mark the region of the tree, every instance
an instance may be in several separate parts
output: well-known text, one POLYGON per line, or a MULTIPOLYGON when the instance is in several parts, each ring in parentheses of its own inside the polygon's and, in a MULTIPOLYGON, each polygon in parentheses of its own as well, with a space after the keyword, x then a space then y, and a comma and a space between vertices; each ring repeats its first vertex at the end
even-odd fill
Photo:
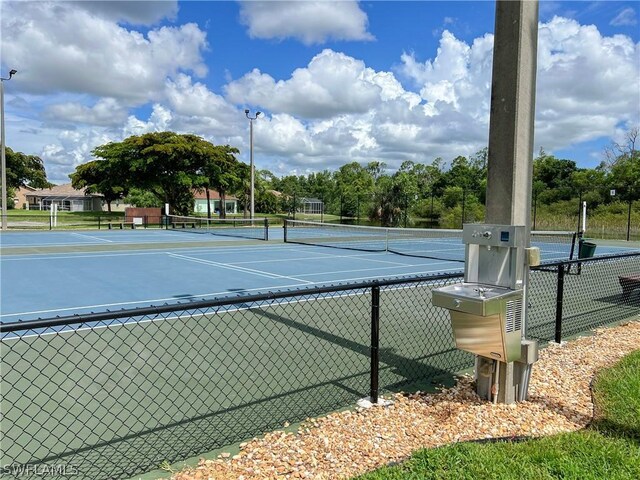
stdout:
POLYGON ((86 193, 98 193, 103 195, 104 199, 107 203, 108 211, 111 212, 111 203, 116 200, 124 198, 128 192, 128 181, 124 176, 122 170, 113 162, 105 160, 94 160, 78 166, 75 172, 69 175, 71 179, 73 188, 80 190, 84 189, 86 193))
MULTIPOLYGON (((12 199, 14 195, 13 191, 23 186, 29 186, 35 188, 48 188, 53 185, 47 181, 45 168, 42 160, 39 156, 25 154, 21 152, 14 152, 11 148, 7 147, 5 149, 6 175, 7 189, 7 198, 12 199)), ((9 201, 6 207, 11 208, 15 207, 13 201, 9 201)))
POLYGON ((605 147, 604 153, 605 157, 605 161, 609 168, 613 167, 617 162, 633 159, 638 159, 640 152, 636 147, 640 136, 640 127, 634 127, 627 132, 622 143, 612 142, 610 146, 605 147))
MULTIPOLYGON (((336 197, 340 202, 340 214, 349 217, 354 217, 359 215, 360 201, 370 199, 374 192, 375 181, 371 169, 363 167, 358 162, 352 162, 341 167, 335 172, 334 177, 336 185, 336 197)), ((374 174, 377 167, 373 166, 374 174)))
POLYGON ((607 178, 610 188, 622 189, 621 193, 624 200, 631 201, 640 198, 640 150, 636 149, 640 129, 636 127, 627 132, 624 142, 620 144, 614 143, 605 149, 605 156, 607 159, 605 166, 608 172, 607 178))
POLYGON ((236 148, 228 145, 222 146, 214 146, 210 144, 212 148, 208 149, 208 155, 202 167, 199 171, 203 177, 200 181, 200 188, 212 188, 218 191, 220 195, 220 217, 225 219, 226 213, 226 197, 227 193, 243 191, 250 182, 250 167, 238 161, 235 155, 240 151, 236 148))
POLYGON ((42 159, 35 155, 28 155, 21 152, 15 152, 7 146, 5 150, 6 174, 7 188, 19 188, 27 185, 34 188, 48 188, 53 185, 47 181, 45 168, 42 159))
POLYGON ((134 188, 131 188, 123 199, 125 203, 132 205, 132 206, 141 208, 158 207, 162 208, 163 206, 158 198, 150 192, 134 188))
POLYGON ((576 162, 569 160, 560 159, 548 154, 541 148, 538 157, 535 158, 533 164, 533 182, 540 181, 546 185, 546 190, 539 196, 541 201, 548 204, 561 200, 570 200, 575 192, 574 186, 572 182, 573 174, 577 171, 576 162))
POLYGON ((193 191, 204 187, 211 183, 211 178, 204 171, 211 159, 220 157, 221 153, 220 148, 224 152, 231 147, 217 147, 200 137, 189 134, 179 134, 172 132, 156 132, 142 135, 129 137, 121 142, 113 142, 97 147, 92 151, 93 155, 109 162, 109 168, 120 171, 130 187, 148 191, 155 195, 161 203, 168 203, 172 213, 187 215, 193 210, 193 191))

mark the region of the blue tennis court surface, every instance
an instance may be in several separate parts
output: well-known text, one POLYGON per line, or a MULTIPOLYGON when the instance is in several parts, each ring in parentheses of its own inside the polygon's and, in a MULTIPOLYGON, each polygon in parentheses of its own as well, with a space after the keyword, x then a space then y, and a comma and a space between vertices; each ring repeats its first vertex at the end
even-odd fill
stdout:
MULTIPOLYGON (((208 299, 240 294, 293 289, 313 285, 444 272, 462 271, 463 266, 461 262, 405 256, 387 252, 365 252, 318 246, 282 243, 282 228, 272 227, 269 233, 271 241, 249 241, 221 236, 166 230, 11 232, 1 235, 0 278, 2 282, 0 322, 7 322, 188 301, 198 299, 208 299)), ((448 239, 443 244, 435 243, 433 248, 446 256, 447 251, 463 250, 462 242, 448 239)), ((634 249, 624 246, 598 246, 598 254, 617 253, 634 249)))

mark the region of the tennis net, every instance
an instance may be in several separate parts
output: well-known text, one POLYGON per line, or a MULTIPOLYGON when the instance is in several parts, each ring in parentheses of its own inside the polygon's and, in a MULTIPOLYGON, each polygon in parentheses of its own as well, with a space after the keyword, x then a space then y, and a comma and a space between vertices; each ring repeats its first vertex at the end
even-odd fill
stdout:
POLYGON ((230 218, 226 219, 186 216, 176 216, 172 215, 167 217, 166 228, 195 233, 200 233, 224 236, 236 237, 261 240, 268 240, 268 220, 264 218, 244 219, 246 218, 230 218))
MULTIPOLYGON (((292 243, 371 252, 388 252, 408 256, 441 260, 464 262, 465 254, 462 230, 450 229, 418 229, 359 226, 291 220, 285 220, 285 242, 292 243)), ((531 235, 531 246, 539 247, 544 262, 570 259, 574 257, 577 234, 573 232, 535 231, 531 235)))

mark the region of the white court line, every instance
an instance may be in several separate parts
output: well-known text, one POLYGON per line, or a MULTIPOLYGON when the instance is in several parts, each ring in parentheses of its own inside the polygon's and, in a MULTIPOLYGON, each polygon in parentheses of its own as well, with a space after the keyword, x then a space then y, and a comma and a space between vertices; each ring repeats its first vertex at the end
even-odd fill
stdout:
POLYGON ((90 235, 77 233, 71 233, 71 235, 93 239, 110 243, 113 243, 113 241, 90 235))
MULTIPOLYGON (((88 254, 80 252, 73 252, 50 254, 31 254, 4 256, 0 256, 0 261, 25 260, 40 260, 90 258, 96 258, 144 255, 155 255, 167 253, 167 247, 158 246, 158 248, 139 250, 129 250, 126 252, 97 252, 88 254)), ((248 251, 259 249, 284 250, 293 251, 287 248, 264 245, 265 246, 229 247, 195 247, 191 246, 175 247, 174 250, 188 250, 181 253, 192 254, 211 253, 218 253, 225 254, 248 251), (210 251, 215 249, 215 252, 210 251)), ((90 246, 96 244, 86 244, 90 246)))
POLYGON ((169 256, 182 259, 193 262, 238 271, 242 273, 247 273, 272 279, 287 279, 297 281, 304 283, 313 283, 293 277, 270 273, 259 270, 236 266, 236 265, 217 262, 190 257, 169 252, 166 252, 169 256))
MULTIPOLYGON (((115 257, 131 255, 156 255, 159 253, 165 254, 167 250, 166 245, 159 245, 156 247, 142 250, 136 249, 129 249, 125 252, 95 252, 91 253, 83 252, 39 253, 30 253, 10 256, 0 255, 0 261, 5 260, 40 260, 44 258, 45 260, 61 258, 80 258, 115 257)), ((183 253, 197 254, 198 253, 228 253, 243 252, 247 250, 253 251, 263 249, 275 251, 285 250, 290 251, 307 251, 303 249, 298 249, 294 250, 283 245, 248 245, 235 247, 227 245, 223 247, 209 246, 211 247, 195 247, 191 245, 176 247, 171 248, 175 250, 179 250, 183 253)), ((95 243, 84 243, 81 245, 95 245, 95 243)), ((61 246, 74 246, 70 244, 58 245, 61 246)), ((127 244, 114 243, 119 246, 127 244)))

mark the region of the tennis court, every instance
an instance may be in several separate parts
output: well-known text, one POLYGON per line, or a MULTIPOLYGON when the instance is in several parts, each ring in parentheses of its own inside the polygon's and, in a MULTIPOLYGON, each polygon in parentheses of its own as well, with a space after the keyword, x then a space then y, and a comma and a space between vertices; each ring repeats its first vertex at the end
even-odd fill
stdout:
MULTIPOLYGON (((399 248, 393 231, 350 229, 325 234, 315 225, 297 224, 284 244, 282 228, 272 228, 269 242, 204 234, 195 229, 9 233, 1 235, 2 323, 136 307, 180 303, 184 306, 139 314, 131 312, 60 326, 46 326, 2 335, 4 464, 66 463, 79 466, 79 478, 120 478, 157 467, 162 461, 183 458, 250 437, 287 422, 321 414, 352 403, 369 390, 372 287, 341 287, 302 295, 293 293, 300 288, 397 277, 421 276, 419 282, 387 284, 380 290, 380 390, 398 389, 414 382, 443 378, 470 365, 471 356, 453 347, 447 313, 430 305, 431 289, 460 279, 453 277, 424 278, 427 273, 460 272, 462 262, 407 255, 407 246, 412 244, 416 255, 457 258, 464 249, 460 237, 439 235, 418 239, 402 232, 403 255, 391 252, 399 248), (251 299, 247 295, 270 291, 292 292, 276 298, 251 299), (240 296, 204 308, 196 300, 240 296), (339 237, 348 248, 334 248, 339 237)), ((545 260, 568 255, 571 244, 565 242, 562 253, 557 241, 542 251, 545 260)), ((545 285, 535 311, 544 312, 546 303, 556 305, 545 285)), ((546 273, 544 279, 554 281, 555 275, 546 273)))
MULTIPOLYGON (((4 323, 15 321, 223 297, 231 295, 294 289, 308 286, 458 271, 463 269, 464 249, 459 231, 447 231, 368 228, 306 222, 289 222, 287 243, 282 243, 283 231, 281 226, 269 228, 269 242, 253 240, 265 235, 261 221, 258 226, 211 230, 200 225, 195 228, 87 231, 20 232, 2 233, 0 253, 2 284, 0 321, 4 323)), ((532 244, 541 248, 543 261, 564 260, 575 254, 575 239, 568 233, 543 232, 532 236, 532 244)), ((628 247, 598 246, 600 254, 628 251, 628 247)))

